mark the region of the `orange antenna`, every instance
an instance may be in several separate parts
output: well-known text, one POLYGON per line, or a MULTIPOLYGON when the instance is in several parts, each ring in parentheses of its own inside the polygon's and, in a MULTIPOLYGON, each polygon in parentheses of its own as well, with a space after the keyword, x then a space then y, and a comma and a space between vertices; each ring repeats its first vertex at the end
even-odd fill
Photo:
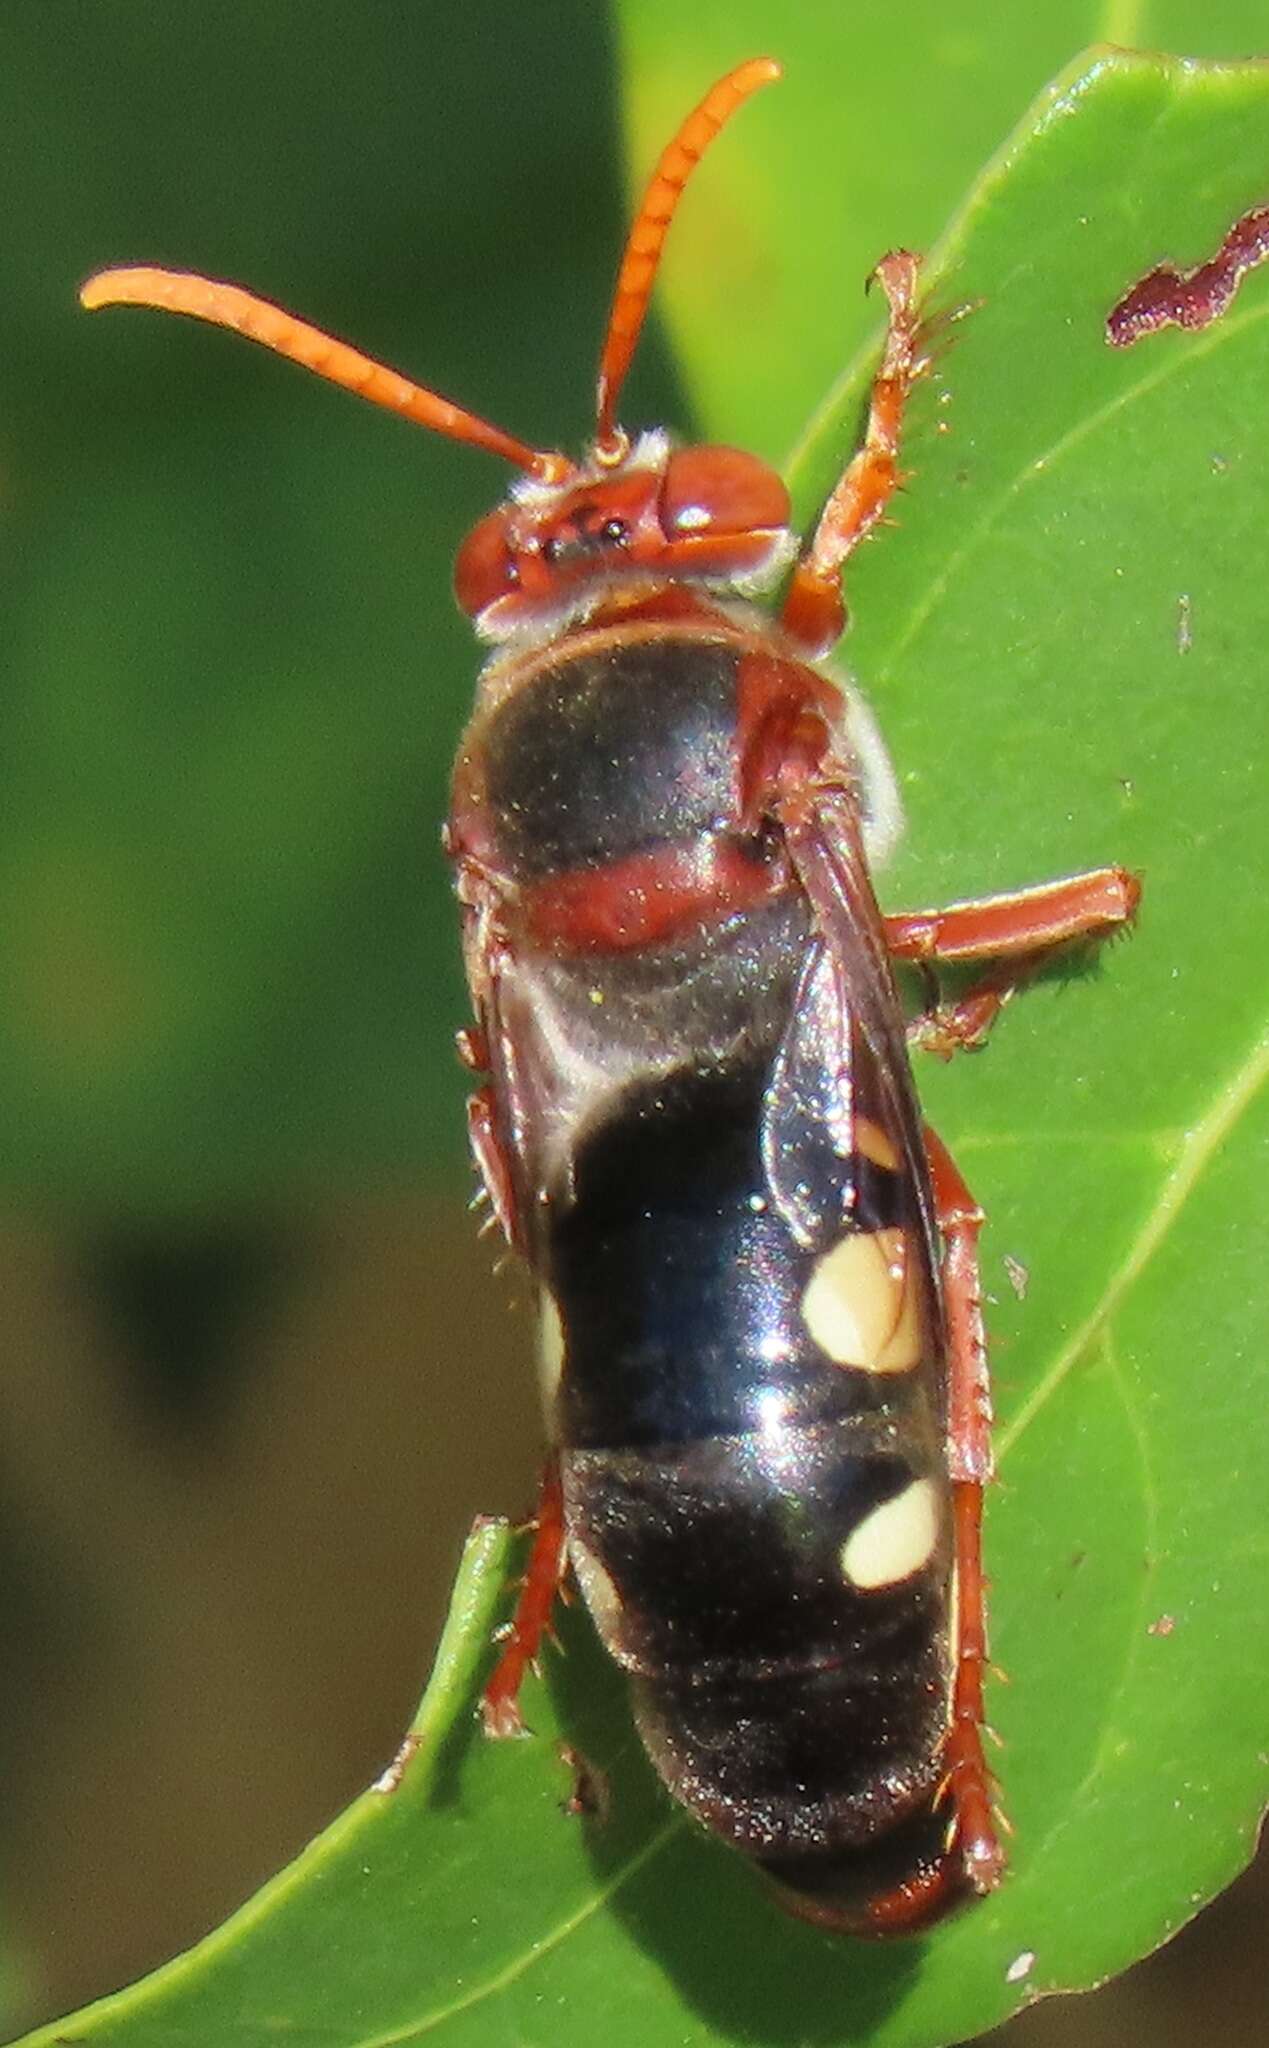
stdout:
POLYGON ((90 311, 109 304, 136 304, 184 314, 231 329, 370 401, 450 438, 486 450, 548 481, 559 481, 573 469, 565 456, 539 451, 268 302, 230 284, 156 268, 122 268, 97 273, 81 288, 80 301, 90 311))
POLYGON ((598 379, 596 453, 620 453, 626 444, 615 426, 615 405, 640 336, 663 244, 680 198, 691 175, 707 148, 744 101, 759 87, 782 77, 780 64, 768 57, 745 62, 718 81, 685 121, 663 153, 650 180, 624 250, 600 362, 598 379))

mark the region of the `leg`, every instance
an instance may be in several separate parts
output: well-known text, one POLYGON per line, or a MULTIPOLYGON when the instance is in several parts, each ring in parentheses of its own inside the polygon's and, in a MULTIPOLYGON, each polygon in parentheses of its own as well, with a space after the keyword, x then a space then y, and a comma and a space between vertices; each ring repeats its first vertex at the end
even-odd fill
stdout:
POLYGON ((982 1317, 977 1242, 984 1218, 940 1138, 927 1127, 926 1140, 939 1225, 945 1245, 943 1277, 948 1349, 948 1461, 952 1481, 956 1586, 956 1633, 951 1704, 945 1754, 945 1783, 954 1810, 950 1843, 958 1849, 968 1883, 981 1894, 995 1888, 1005 1863, 993 1813, 992 1782, 982 1751, 983 1679, 987 1650, 981 1547, 982 1490, 992 1475, 990 1388, 982 1317))
MULTIPOLYGON (((510 951, 502 924, 505 886, 493 870, 463 851, 457 825, 446 827, 446 843, 457 863, 456 889, 463 908, 464 955, 475 1012, 474 1022, 456 1033, 456 1046, 461 1063, 475 1076, 488 1076, 494 1068, 496 1053, 504 1073, 503 1100, 508 1109, 508 1120, 514 1128, 514 1103, 507 1104, 505 1070, 497 1007, 499 980, 510 951)), ((510 1249, 521 1250, 511 1164, 499 1133, 499 1091, 494 1081, 486 1081, 467 1101, 468 1140, 478 1174, 510 1249)))
POLYGON ((916 287, 919 259, 907 251, 892 251, 881 260, 874 275, 881 285, 890 311, 882 364, 874 382, 865 438, 825 506, 812 540, 797 564, 781 616, 786 632, 814 655, 830 650, 844 629, 845 613, 841 590, 841 570, 848 556, 876 525, 899 482, 897 462, 903 412, 912 385, 929 365, 921 347, 916 307, 916 287))
POLYGON ((495 1738, 525 1733, 517 1697, 527 1669, 533 1665, 545 1636, 549 1635, 551 1615, 565 1569, 565 1545, 562 1492, 557 1458, 551 1455, 544 1469, 529 1562, 521 1584, 515 1612, 503 1635, 503 1648, 480 1701, 485 1733, 495 1738))
POLYGON ((909 1037, 916 1046, 948 1057, 955 1049, 980 1046, 1009 996, 1061 945, 1080 940, 1103 940, 1126 928, 1135 916, 1142 891, 1139 879, 1122 868, 1106 868, 1009 894, 951 905, 944 909, 895 914, 882 919, 891 957, 916 963, 992 958, 996 965, 952 1004, 941 1004, 914 1021, 909 1037))
POLYGON ((515 1208, 510 1179, 496 1130, 496 1106, 493 1088, 486 1086, 468 1098, 467 1110, 469 1142, 474 1161, 496 1218, 510 1248, 519 1249, 516 1229, 515 1208))

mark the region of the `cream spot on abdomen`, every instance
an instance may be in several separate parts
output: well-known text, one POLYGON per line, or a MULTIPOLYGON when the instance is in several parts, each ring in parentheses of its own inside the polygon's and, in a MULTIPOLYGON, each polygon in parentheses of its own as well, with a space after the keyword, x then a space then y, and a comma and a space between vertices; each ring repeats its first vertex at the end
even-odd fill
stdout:
POLYGON ((910 1371, 920 1363, 924 1348, 915 1260, 910 1239, 902 1228, 894 1227, 871 1232, 851 1231, 818 1260, 802 1299, 802 1316, 810 1336, 834 1363, 877 1373, 910 1371))
POLYGON ((539 1389, 544 1414, 549 1430, 553 1425, 553 1410, 563 1370, 565 1343, 562 1323, 558 1308, 550 1292, 543 1288, 539 1295, 538 1362, 539 1389))
POLYGON ((900 1167, 900 1159, 895 1146, 884 1128, 868 1118, 858 1117, 855 1122, 853 1134, 855 1149, 874 1164, 892 1172, 897 1172, 900 1167))
POLYGON ((912 1481, 901 1493, 868 1513, 842 1545, 839 1557, 844 1578, 861 1590, 874 1590, 901 1583, 923 1568, 933 1555, 939 1540, 940 1502, 935 1483, 928 1478, 912 1481))

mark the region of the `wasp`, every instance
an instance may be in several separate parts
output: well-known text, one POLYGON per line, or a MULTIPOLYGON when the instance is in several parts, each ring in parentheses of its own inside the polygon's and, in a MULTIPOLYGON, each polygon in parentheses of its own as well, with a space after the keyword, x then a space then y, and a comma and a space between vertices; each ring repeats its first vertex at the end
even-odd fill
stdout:
POLYGON ((1000 1880, 1005 1858, 982 1730, 987 1643, 980 1533, 992 1421, 976 1247, 984 1217, 946 1148, 920 1117, 908 1044, 944 1053, 981 1045, 1009 995, 1057 946, 1122 930, 1135 914, 1140 884, 1119 867, 919 913, 880 911, 872 881, 902 829, 895 775, 863 696, 828 657, 845 627, 842 566, 880 520, 897 485, 904 407, 931 362, 914 254, 895 249, 875 268, 888 319, 862 440, 801 549, 781 477, 748 452, 623 430, 616 411, 672 216, 693 168, 735 110, 780 67, 760 57, 722 78, 687 118, 657 163, 625 248, 600 359, 595 433, 580 460, 533 447, 234 286, 152 269, 105 271, 83 288, 85 304, 142 303, 220 323, 452 439, 494 452, 518 471, 507 496, 458 549, 455 594, 490 650, 458 756, 445 843, 455 871, 474 1018, 459 1047, 479 1081, 469 1107, 473 1153, 499 1221, 541 1289, 550 1455, 529 1566, 483 1706, 491 1733, 519 1730, 518 1691, 570 1566, 606 1647, 628 1675, 643 1746, 674 1799, 763 1870, 792 1910, 824 1926, 865 1933, 911 1932, 1000 1880), (894 962, 985 964, 907 1024, 894 962))

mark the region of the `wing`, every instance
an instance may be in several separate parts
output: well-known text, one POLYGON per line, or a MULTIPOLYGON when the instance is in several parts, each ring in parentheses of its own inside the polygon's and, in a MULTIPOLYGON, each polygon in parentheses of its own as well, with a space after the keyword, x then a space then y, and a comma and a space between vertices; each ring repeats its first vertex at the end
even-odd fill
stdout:
POLYGON ((859 1198, 859 1160, 887 1141, 913 1191, 915 1210, 931 1264, 937 1270, 937 1243, 921 1119, 907 1053, 903 1016, 863 848, 856 803, 844 770, 839 779, 830 766, 780 798, 776 812, 792 867, 808 900, 815 934, 773 1070, 764 1113, 763 1157, 773 1197, 796 1237, 809 1248, 850 1224, 859 1198), (827 1174, 824 1167, 826 1133, 835 1168, 827 1174))

